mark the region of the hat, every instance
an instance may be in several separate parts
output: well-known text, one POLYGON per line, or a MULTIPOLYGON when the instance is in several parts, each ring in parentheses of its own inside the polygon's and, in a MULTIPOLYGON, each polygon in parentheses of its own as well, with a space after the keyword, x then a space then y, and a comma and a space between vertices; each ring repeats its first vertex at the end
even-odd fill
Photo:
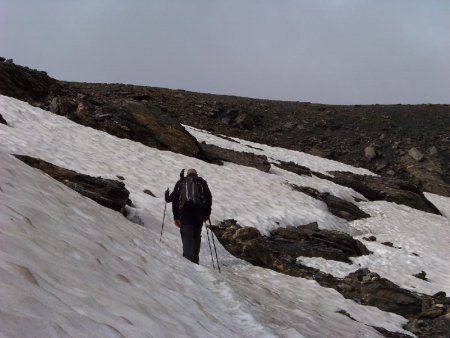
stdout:
POLYGON ((194 169, 188 169, 187 172, 187 176, 192 175, 197 175, 197 171, 194 169))

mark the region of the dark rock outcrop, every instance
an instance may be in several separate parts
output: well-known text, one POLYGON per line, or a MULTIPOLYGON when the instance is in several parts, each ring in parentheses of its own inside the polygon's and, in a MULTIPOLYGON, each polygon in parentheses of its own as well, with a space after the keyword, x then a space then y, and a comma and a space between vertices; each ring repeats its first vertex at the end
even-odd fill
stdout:
POLYGON ((30 166, 41 170, 50 176, 81 194, 95 201, 103 206, 120 212, 126 217, 126 205, 132 203, 129 199, 129 192, 125 187, 124 183, 119 181, 101 178, 78 173, 74 171, 59 167, 43 160, 24 155, 13 155, 30 166))
POLYGON ((270 168, 270 164, 266 156, 262 155, 257 155, 252 153, 244 152, 240 152, 228 149, 223 148, 210 144, 200 143, 201 150, 203 150, 207 157, 213 160, 225 161, 230 162, 241 165, 255 168, 264 172, 269 172, 270 168))
POLYGON ((287 255, 293 258, 301 256, 312 257, 317 257, 351 263, 349 257, 355 257, 370 254, 370 251, 361 242, 342 232, 319 229, 317 223, 311 223, 311 224, 295 227, 280 228, 273 230, 267 240, 268 244, 272 251, 277 252, 282 252, 284 257, 287 255))
POLYGON ((347 172, 332 172, 333 178, 329 179, 338 184, 349 187, 360 193, 370 201, 383 200, 400 204, 406 205, 413 208, 427 212, 441 215, 438 209, 424 197, 423 193, 421 188, 408 182, 394 178, 383 177, 379 176, 359 175, 347 172))
POLYGON ((293 162, 288 162, 280 161, 280 163, 275 165, 280 168, 284 170, 292 172, 298 175, 301 175, 312 176, 313 172, 308 168, 304 166, 299 165, 293 162))
POLYGON ((304 187, 293 184, 289 184, 290 187, 295 190, 306 194, 325 203, 331 213, 341 218, 343 218, 349 221, 370 217, 371 216, 360 209, 354 204, 332 195, 328 193, 322 193, 312 188, 308 187, 304 187))
POLYGON ((58 97, 51 100, 50 109, 53 113, 65 116, 78 123, 94 128, 102 130, 120 138, 125 138, 136 141, 148 146, 163 150, 168 150, 189 156, 205 159, 207 158, 195 138, 191 135, 174 119, 157 107, 143 103, 125 100, 119 100, 111 102, 101 102, 84 97, 77 99, 73 99, 65 97, 58 97))
POLYGON ((0 94, 3 95, 13 97, 17 99, 29 102, 32 104, 39 105, 49 96, 51 92, 56 92, 60 90, 60 86, 57 81, 49 77, 47 73, 5 62, 0 62, 0 94))
POLYGON ((256 228, 250 227, 242 227, 232 220, 227 220, 218 226, 213 228, 221 243, 233 254, 247 260, 253 264, 260 266, 271 266, 278 257, 288 257, 289 260, 295 260, 298 256, 315 257, 319 257, 346 262, 351 262, 349 257, 353 257, 370 254, 370 251, 359 241, 346 234, 341 232, 319 229, 317 223, 294 227, 278 228, 272 231, 268 237, 263 237, 256 228))
POLYGON ((345 298, 356 299, 363 304, 367 305, 374 306, 384 311, 391 312, 407 317, 414 317, 419 316, 422 312, 422 306, 423 300, 420 295, 401 288, 385 278, 381 278, 378 274, 371 272, 367 269, 360 269, 355 272, 348 275, 337 283, 337 288, 345 292, 345 298))

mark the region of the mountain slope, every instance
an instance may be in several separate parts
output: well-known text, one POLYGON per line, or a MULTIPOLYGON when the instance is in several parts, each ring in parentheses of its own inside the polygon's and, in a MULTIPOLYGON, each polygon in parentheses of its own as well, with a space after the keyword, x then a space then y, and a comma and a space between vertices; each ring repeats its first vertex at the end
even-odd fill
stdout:
MULTIPOLYGON (((316 282, 287 276, 253 266, 230 255, 219 245, 218 250, 223 269, 221 274, 212 269, 204 235, 199 267, 181 258, 179 233, 167 214, 162 243, 159 239, 164 204, 163 191, 174 183, 181 168, 194 167, 209 181, 214 197, 212 222, 233 218, 246 225, 254 225, 265 233, 278 226, 296 225, 317 221, 321 227, 344 231, 360 238, 370 233, 385 236, 387 240, 395 240, 403 249, 388 249, 375 242, 370 248, 375 254, 355 261, 351 268, 368 265, 379 273, 395 279, 400 285, 427 293, 442 290, 450 292, 448 256, 449 219, 384 202, 363 202, 357 203, 374 217, 350 223, 331 214, 323 203, 287 187, 286 181, 330 192, 349 201, 363 197, 352 190, 316 177, 299 176, 281 169, 274 169, 269 173, 229 163, 219 166, 181 155, 155 149, 76 124, 68 120, 14 99, 0 96, 0 112, 9 125, 0 125, 0 239, 2 244, 0 251, 0 333, 9 337, 37 336, 112 337, 208 336, 379 337, 379 333, 367 325, 383 327, 388 330, 402 332, 407 319, 347 300, 334 290, 322 288, 316 282), (130 217, 137 216, 145 223, 144 227, 128 221, 120 214, 100 206, 11 156, 12 153, 32 155, 69 169, 91 175, 112 178, 122 175, 135 207, 130 209, 130 217), (420 267, 426 267, 431 282, 427 283, 408 275, 420 267), (156 198, 142 192, 146 187, 156 194, 156 198), (420 251, 420 257, 409 257, 408 253, 420 251), (349 313, 356 321, 340 314, 339 310, 349 313), (409 223, 414 223, 415 232, 409 233, 409 223), (406 269, 397 269, 400 263, 405 264, 406 269), (428 238, 434 238, 432 250, 428 238)), ((324 172, 345 168, 359 173, 364 170, 297 152, 289 154, 296 162, 324 172)), ((338 274, 343 268, 326 261, 319 266, 338 274)), ((447 199, 433 196, 443 213, 448 215, 447 199)), ((273 154, 284 155, 275 149, 273 154)))
MULTIPOLYGON (((0 61, 0 93, 27 101, 32 104, 68 117, 80 123, 107 131, 116 136, 130 138, 144 143, 148 141, 148 134, 132 135, 142 128, 142 124, 128 121, 131 114, 126 110, 116 109, 120 106, 132 104, 146 105, 148 110, 159 112, 157 116, 170 116, 180 122, 205 130, 266 144, 310 153, 374 171, 382 175, 406 179, 423 186, 426 191, 450 197, 450 128, 450 108, 449 104, 435 105, 428 104, 416 105, 327 105, 304 102, 288 102, 198 93, 160 88, 119 84, 75 83, 51 79, 46 73, 0 61)), ((166 145, 161 149, 174 149, 166 145)), ((157 144, 162 140, 156 137, 157 144)))

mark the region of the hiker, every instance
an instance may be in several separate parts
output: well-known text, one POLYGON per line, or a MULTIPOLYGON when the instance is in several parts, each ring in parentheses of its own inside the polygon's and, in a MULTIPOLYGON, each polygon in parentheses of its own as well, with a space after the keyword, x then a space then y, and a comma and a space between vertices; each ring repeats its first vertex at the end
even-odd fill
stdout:
POLYGON ((212 196, 207 183, 204 179, 198 176, 195 169, 188 169, 186 177, 181 178, 176 184, 172 196, 172 208, 175 225, 180 228, 181 237, 183 245, 183 256, 193 262, 199 264, 199 256, 201 240, 202 223, 209 219, 211 212, 212 200, 212 196))

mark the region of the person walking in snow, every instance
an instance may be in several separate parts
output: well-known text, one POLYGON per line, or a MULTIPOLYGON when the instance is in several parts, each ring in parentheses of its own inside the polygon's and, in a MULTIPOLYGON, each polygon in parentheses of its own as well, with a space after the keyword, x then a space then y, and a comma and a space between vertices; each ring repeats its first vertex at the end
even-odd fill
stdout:
POLYGON ((212 203, 212 196, 207 183, 203 178, 199 177, 195 169, 188 169, 186 177, 181 178, 176 184, 172 193, 172 209, 175 225, 180 228, 181 237, 183 246, 183 256, 193 262, 199 264, 199 256, 201 240, 201 234, 203 223, 210 218, 212 203))

